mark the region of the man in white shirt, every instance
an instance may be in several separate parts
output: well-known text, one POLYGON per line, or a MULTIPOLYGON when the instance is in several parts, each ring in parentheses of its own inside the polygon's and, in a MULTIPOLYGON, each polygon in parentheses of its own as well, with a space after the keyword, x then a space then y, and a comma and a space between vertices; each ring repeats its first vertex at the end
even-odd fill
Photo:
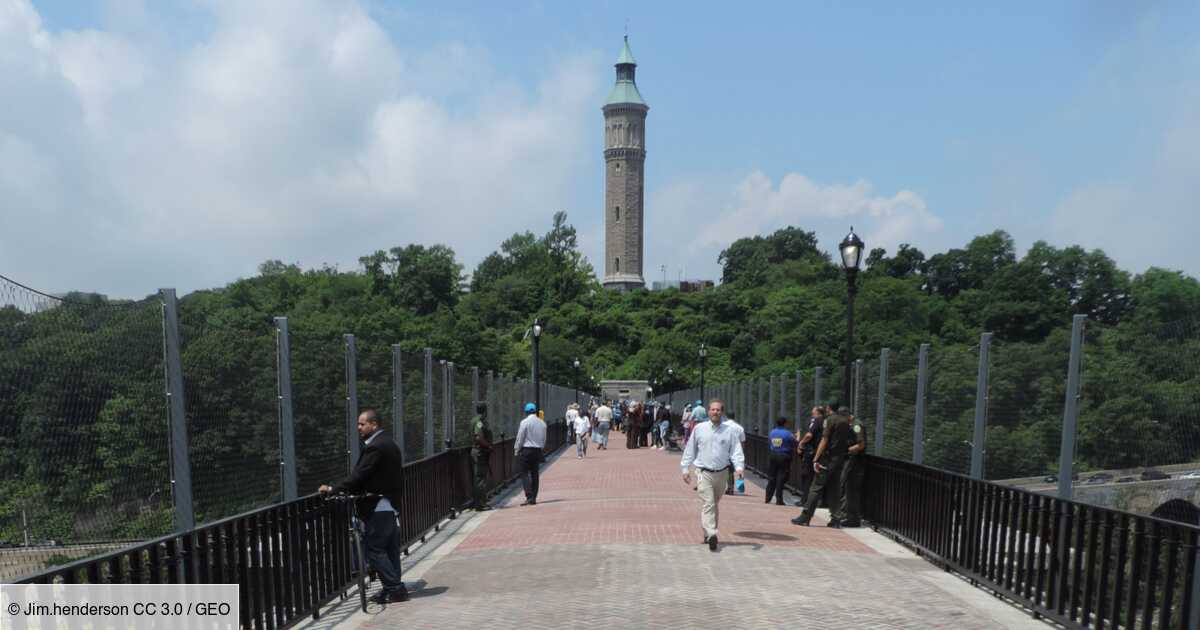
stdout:
POLYGON ((590 419, 579 411, 578 406, 573 404, 567 414, 567 422, 572 425, 577 445, 577 458, 585 458, 587 451, 587 447, 591 432, 590 419))
POLYGON ((596 428, 596 436, 597 450, 607 450, 608 435, 613 422, 613 412, 610 407, 603 403, 595 410, 596 428))
POLYGON ((717 550, 718 503, 728 484, 725 471, 732 466, 737 479, 743 479, 744 455, 738 430, 728 423, 723 422, 724 406, 722 400, 714 399, 709 403, 707 421, 698 423, 693 429, 692 434, 685 447, 681 463, 683 481, 691 484, 690 467, 694 464, 697 469, 698 480, 697 489, 702 502, 701 525, 704 532, 704 541, 712 552, 717 550))
POLYGON ((538 411, 534 403, 526 403, 524 410, 528 414, 520 423, 514 443, 514 449, 526 499, 521 505, 535 505, 539 487, 540 464, 542 464, 547 430, 545 424, 538 415, 538 411))

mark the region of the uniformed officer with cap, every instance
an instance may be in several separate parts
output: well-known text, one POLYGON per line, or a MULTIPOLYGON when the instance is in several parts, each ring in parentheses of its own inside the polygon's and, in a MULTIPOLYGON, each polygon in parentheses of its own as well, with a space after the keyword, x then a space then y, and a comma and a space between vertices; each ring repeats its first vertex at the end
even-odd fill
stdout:
POLYGON ((866 432, 855 416, 850 415, 849 420, 853 440, 847 450, 847 457, 842 476, 842 498, 836 518, 842 527, 861 527, 861 509, 862 489, 866 466, 866 432))
POLYGON ((849 408, 832 406, 839 410, 826 419, 822 437, 815 454, 814 468, 816 476, 807 497, 804 509, 799 517, 792 519, 794 525, 808 526, 815 511, 823 498, 831 513, 828 527, 840 527, 840 522, 837 517, 841 507, 841 485, 843 469, 849 447, 853 442, 853 430, 848 419, 849 408))

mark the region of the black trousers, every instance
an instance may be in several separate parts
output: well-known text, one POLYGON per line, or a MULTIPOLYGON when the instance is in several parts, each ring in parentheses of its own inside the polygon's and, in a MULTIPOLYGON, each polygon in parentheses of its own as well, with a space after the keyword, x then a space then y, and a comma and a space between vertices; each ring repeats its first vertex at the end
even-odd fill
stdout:
POLYGON ((474 480, 472 498, 474 507, 478 508, 484 505, 488 489, 487 485, 490 469, 490 453, 476 453, 473 455, 474 469, 474 480))
POLYGON ((829 509, 831 519, 838 521, 841 517, 842 477, 845 460, 845 455, 824 457, 826 467, 816 474, 813 484, 810 489, 801 518, 807 521, 812 517, 822 500, 829 509))
POLYGON ((843 468, 843 492, 840 507, 840 518, 847 521, 858 522, 862 519, 862 488, 865 475, 866 460, 861 456, 853 456, 848 458, 843 468))
POLYGON ((400 549, 394 512, 390 511, 374 512, 365 522, 365 535, 364 539, 368 563, 378 576, 382 584, 384 593, 402 592, 406 590, 401 578, 400 549))
POLYGON ((801 457, 800 480, 800 498, 801 502, 806 502, 808 495, 816 474, 813 469, 813 460, 815 452, 811 450, 803 451, 801 457))
POLYGON ((783 498, 784 486, 790 473, 792 458, 791 454, 785 453, 770 453, 768 465, 768 478, 765 501, 769 503, 774 496, 776 503, 783 505, 783 498))
POLYGON ((523 447, 519 453, 518 460, 521 467, 521 480, 526 499, 536 501, 539 487, 540 464, 543 460, 543 449, 535 447, 523 447))

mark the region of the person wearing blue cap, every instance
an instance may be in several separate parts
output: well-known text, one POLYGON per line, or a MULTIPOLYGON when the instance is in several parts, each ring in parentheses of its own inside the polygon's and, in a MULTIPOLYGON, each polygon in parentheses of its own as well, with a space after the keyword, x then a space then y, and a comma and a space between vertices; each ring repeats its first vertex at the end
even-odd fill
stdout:
POLYGON ((547 430, 545 422, 537 415, 537 405, 531 402, 524 405, 524 410, 527 415, 520 423, 514 443, 515 454, 526 500, 520 505, 536 505, 539 483, 540 464, 542 463, 547 430))

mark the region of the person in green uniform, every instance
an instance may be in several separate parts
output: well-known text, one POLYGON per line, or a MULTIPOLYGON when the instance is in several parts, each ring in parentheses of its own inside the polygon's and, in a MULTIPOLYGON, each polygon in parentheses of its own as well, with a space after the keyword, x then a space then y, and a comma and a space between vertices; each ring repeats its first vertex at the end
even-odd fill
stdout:
POLYGON ((852 438, 853 432, 848 419, 850 409, 840 406, 837 413, 829 417, 825 423, 822 437, 816 451, 813 464, 816 475, 801 515, 791 521, 795 525, 808 526, 815 511, 823 498, 831 513, 828 526, 837 528, 841 526, 837 517, 841 503, 841 485, 843 469, 849 447, 853 442, 852 438))
POLYGON ((853 415, 849 416, 852 441, 847 450, 847 456, 842 475, 842 498, 837 519, 842 527, 861 527, 861 509, 862 489, 865 473, 866 459, 865 455, 866 447, 866 432, 863 427, 853 415))
POLYGON ((478 511, 485 511, 493 509, 486 502, 488 476, 490 469, 490 457, 493 445, 493 433, 487 422, 487 403, 476 403, 476 414, 472 421, 474 442, 471 454, 474 465, 474 480, 472 508, 478 511))

